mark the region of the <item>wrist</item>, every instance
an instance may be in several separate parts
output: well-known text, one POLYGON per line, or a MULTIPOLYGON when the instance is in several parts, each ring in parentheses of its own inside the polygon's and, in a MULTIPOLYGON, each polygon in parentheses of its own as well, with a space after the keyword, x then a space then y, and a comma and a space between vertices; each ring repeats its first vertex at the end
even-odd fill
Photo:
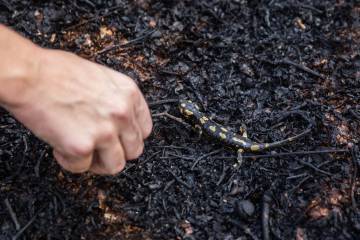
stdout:
MULTIPOLYGON (((16 35, 14 44, 10 42, 3 44, 0 37, 0 48, 5 48, 5 53, 2 57, 7 59, 0 64, 0 105, 9 110, 25 103, 27 99, 28 94, 36 83, 41 56, 44 50, 29 41, 16 35)), ((13 40, 13 37, 8 39, 2 39, 3 41, 9 40, 13 40)))

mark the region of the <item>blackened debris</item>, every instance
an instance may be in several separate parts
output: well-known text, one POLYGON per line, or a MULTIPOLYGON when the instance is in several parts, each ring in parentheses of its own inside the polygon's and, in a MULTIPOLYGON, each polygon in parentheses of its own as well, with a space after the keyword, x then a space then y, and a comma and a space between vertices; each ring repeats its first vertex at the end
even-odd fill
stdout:
POLYGON ((360 226, 359 201, 358 148, 360 132, 360 43, 359 20, 360 7, 358 1, 313 0, 265 1, 235 0, 169 1, 141 0, 137 1, 117 0, 39 1, 1 0, 0 5, 0 22, 10 26, 35 42, 45 47, 64 49, 128 74, 136 80, 150 103, 154 119, 154 132, 146 144, 146 151, 137 162, 129 163, 125 171, 114 177, 97 177, 89 174, 73 175, 62 171, 53 159, 49 147, 37 139, 5 112, 1 111, 0 126, 0 239, 7 239, 114 239, 268 239, 354 239, 359 236, 360 226), (236 168, 236 152, 197 134, 167 116, 180 117, 175 103, 180 97, 197 101, 215 120, 236 130, 244 124, 247 128, 251 139, 266 142, 282 139, 303 128, 304 123, 297 118, 276 122, 277 116, 290 111, 305 111, 315 122, 313 134, 273 152, 263 153, 268 157, 254 158, 246 154, 241 168, 236 168), (349 151, 331 151, 335 149, 353 149, 349 151))

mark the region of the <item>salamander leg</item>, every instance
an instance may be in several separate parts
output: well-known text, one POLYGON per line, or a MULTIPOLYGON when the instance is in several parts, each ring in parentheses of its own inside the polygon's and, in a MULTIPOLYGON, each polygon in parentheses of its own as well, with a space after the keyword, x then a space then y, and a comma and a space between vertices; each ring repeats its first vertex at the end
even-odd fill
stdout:
POLYGON ((245 125, 243 124, 242 124, 239 130, 241 135, 245 138, 248 138, 247 129, 245 125))
POLYGON ((200 140, 203 133, 202 129, 200 125, 195 125, 194 127, 196 132, 198 133, 198 137, 197 141, 199 141, 200 140))
POLYGON ((243 162, 243 156, 244 150, 241 148, 239 148, 237 152, 237 164, 238 166, 236 167, 241 167, 241 166, 243 162))

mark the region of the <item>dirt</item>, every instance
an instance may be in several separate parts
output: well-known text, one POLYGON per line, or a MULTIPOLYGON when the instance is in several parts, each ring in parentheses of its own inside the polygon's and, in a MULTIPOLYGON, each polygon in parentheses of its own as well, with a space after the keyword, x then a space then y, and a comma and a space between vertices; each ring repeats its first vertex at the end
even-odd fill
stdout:
POLYGON ((266 239, 357 239, 360 233, 359 149, 360 121, 360 1, 331 0, 297 1, 262 0, 158 1, 143 0, 133 1, 113 0, 43 1, 1 0, 0 5, 0 21, 43 47, 66 50, 125 73, 135 79, 145 95, 153 114, 154 128, 143 155, 136 161, 130 162, 122 173, 111 177, 104 177, 87 174, 75 175, 62 170, 53 159, 50 147, 35 137, 3 109, 0 120, 0 239, 266 239), (178 99, 190 99, 197 102, 212 118, 236 131, 245 123, 251 139, 262 142, 277 141, 302 130, 306 124, 299 118, 278 119, 285 113, 291 111, 303 111, 315 122, 312 132, 304 138, 278 149, 260 154, 246 153, 240 166, 236 160, 236 151, 205 136, 200 137, 182 118, 177 108, 178 99))

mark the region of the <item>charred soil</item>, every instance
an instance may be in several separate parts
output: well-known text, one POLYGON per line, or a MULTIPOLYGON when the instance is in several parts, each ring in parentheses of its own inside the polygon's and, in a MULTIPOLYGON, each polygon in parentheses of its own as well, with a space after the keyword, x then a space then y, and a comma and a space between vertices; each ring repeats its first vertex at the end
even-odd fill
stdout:
POLYGON ((332 0, 297 1, 261 0, 160 1, 142 0, 133 1, 119 0, 38 1, 2 0, 0 4, 0 21, 43 47, 62 49, 128 74, 137 81, 147 100, 153 114, 154 126, 152 136, 147 140, 144 154, 136 162, 130 162, 122 173, 112 177, 94 176, 90 174, 74 175, 62 170, 53 159, 50 147, 39 140, 3 110, 0 119, 0 239, 267 239, 356 239, 360 232, 359 150, 360 124, 360 6, 358 1, 332 0), (190 99, 197 102, 214 120, 237 131, 244 123, 252 140, 270 142, 280 140, 303 130, 306 124, 299 118, 278 119, 285 113, 291 111, 303 111, 315 122, 312 132, 301 140, 272 151, 259 154, 246 153, 241 167, 236 164, 236 151, 204 136, 199 138, 187 122, 178 121, 181 117, 176 105, 178 99, 190 99))

